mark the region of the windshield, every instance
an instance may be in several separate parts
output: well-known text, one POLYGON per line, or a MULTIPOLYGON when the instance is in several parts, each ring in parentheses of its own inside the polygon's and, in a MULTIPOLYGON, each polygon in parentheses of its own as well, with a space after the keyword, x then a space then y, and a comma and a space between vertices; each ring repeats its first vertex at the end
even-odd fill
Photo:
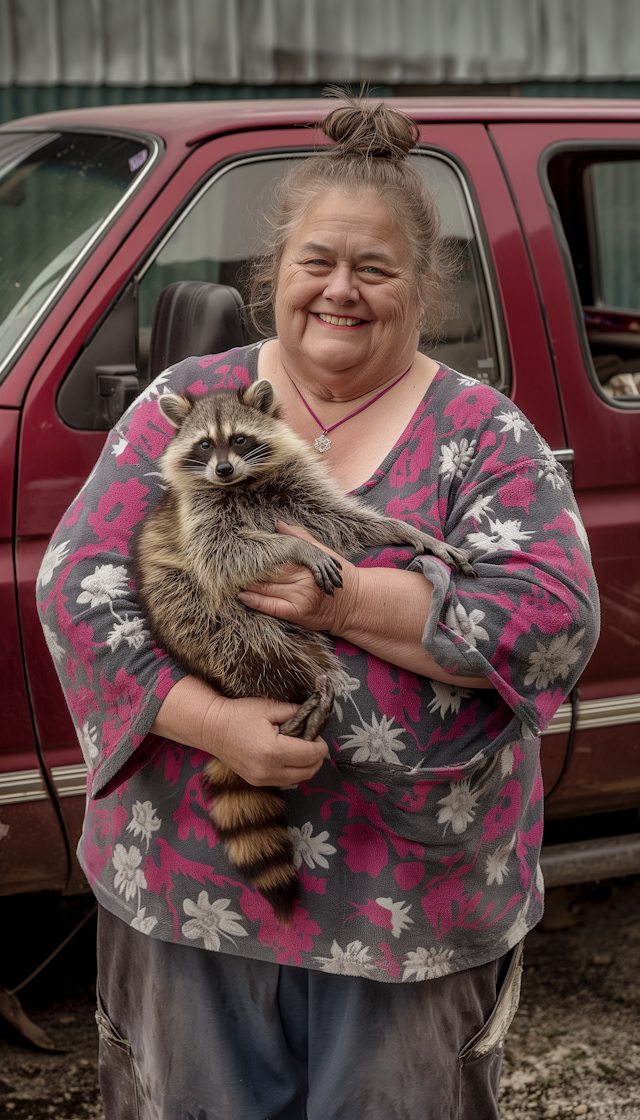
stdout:
POLYGON ((149 159, 150 147, 139 140, 104 134, 0 132, 0 378, 32 329, 56 296, 101 227, 121 201, 149 159))

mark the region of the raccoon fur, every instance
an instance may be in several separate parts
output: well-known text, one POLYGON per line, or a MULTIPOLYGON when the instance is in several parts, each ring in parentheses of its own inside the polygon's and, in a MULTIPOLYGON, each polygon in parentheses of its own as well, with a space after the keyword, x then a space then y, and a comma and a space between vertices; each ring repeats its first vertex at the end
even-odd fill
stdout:
MULTIPOLYGON (((133 551, 137 592, 154 638, 185 669, 229 698, 260 697, 300 704, 298 712, 280 728, 282 733, 312 740, 319 735, 331 717, 338 664, 325 635, 248 609, 236 596, 250 584, 270 579, 287 562, 308 567, 320 589, 331 595, 342 585, 339 563, 309 542, 276 533, 277 518, 304 527, 326 546, 347 557, 370 545, 408 545, 420 554, 428 551, 473 576, 467 552, 450 547, 406 524, 361 507, 357 500, 344 494, 313 450, 281 420, 270 381, 262 379, 237 392, 214 390, 204 396, 165 394, 159 398, 160 409, 177 431, 160 461, 167 492, 143 523, 133 551)), ((290 923, 298 891, 298 880, 287 823, 286 803, 278 789, 251 786, 215 757, 204 770, 212 798, 209 815, 234 864, 271 904, 279 921, 290 923)))

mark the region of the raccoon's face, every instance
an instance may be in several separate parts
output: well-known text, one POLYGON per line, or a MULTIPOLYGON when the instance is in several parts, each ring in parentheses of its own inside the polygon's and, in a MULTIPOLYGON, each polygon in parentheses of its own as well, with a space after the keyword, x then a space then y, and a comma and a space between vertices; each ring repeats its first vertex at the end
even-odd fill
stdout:
POLYGON ((195 398, 188 393, 182 395, 166 394, 159 398, 160 409, 177 431, 163 458, 162 474, 175 487, 185 483, 223 487, 258 479, 273 473, 285 462, 299 456, 302 443, 279 419, 270 381, 260 380, 237 393, 215 390, 203 397, 195 398))
POLYGON ((191 444, 182 456, 182 467, 189 475, 200 475, 213 485, 227 486, 257 476, 270 458, 271 450, 268 441, 249 431, 249 425, 226 423, 222 421, 201 426, 191 444))

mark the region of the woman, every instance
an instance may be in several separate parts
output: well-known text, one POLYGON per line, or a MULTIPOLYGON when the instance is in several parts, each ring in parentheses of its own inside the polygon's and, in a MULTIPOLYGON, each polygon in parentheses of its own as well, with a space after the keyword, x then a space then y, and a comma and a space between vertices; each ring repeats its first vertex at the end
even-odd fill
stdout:
MULTIPOLYGON (((436 211, 406 157, 418 135, 414 124, 397 111, 346 100, 322 126, 337 146, 294 169, 284 185, 271 241, 256 282, 258 309, 274 301, 277 338, 212 359, 191 358, 161 375, 118 424, 93 475, 59 527, 43 565, 40 590, 45 629, 92 774, 80 859, 100 903, 99 962, 101 1081, 108 1120, 129 1115, 244 1120, 309 1116, 309 1120, 496 1117, 501 1044, 517 1002, 521 940, 541 916, 543 887, 538 861, 542 830, 538 736, 583 669, 597 638, 597 598, 580 521, 565 475, 526 419, 500 394, 418 353, 420 331, 432 332, 443 315, 447 263, 439 258, 436 211), (288 423, 324 456, 335 478, 372 506, 473 551, 478 580, 454 574, 438 560, 391 549, 372 550, 356 567, 342 559, 344 587, 332 600, 319 593, 306 568, 291 568, 240 596, 246 606, 332 634, 343 671, 342 689, 323 739, 310 743, 278 734, 296 706, 256 699, 228 700, 183 673, 149 638, 127 567, 133 533, 161 495, 157 462, 171 435, 156 402, 160 392, 239 386, 260 377, 271 379, 288 423), (288 786, 289 822, 301 879, 301 899, 292 928, 278 927, 270 907, 229 862, 209 823, 200 775, 208 754, 216 755, 254 785, 288 786)), ((305 535, 301 529, 280 523, 279 532, 305 535)))

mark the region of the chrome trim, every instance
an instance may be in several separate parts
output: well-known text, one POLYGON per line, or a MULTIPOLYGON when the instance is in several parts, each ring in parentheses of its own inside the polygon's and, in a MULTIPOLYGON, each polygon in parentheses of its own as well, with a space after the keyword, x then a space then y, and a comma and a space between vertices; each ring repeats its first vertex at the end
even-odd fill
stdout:
POLYGON ((586 841, 570 842, 541 848, 540 864, 546 888, 612 878, 636 875, 640 872, 640 834, 636 833, 586 841))
MULTIPOLYGON (((584 730, 626 725, 640 722, 640 693, 623 696, 579 702, 577 730, 584 730)), ((48 793, 40 770, 25 770, 0 774, 0 805, 48 799, 48 793)), ((60 798, 72 796, 86 796, 87 767, 84 763, 51 767, 51 775, 57 793, 60 798)), ((571 704, 563 704, 554 715, 543 736, 569 732, 571 724, 571 704)))
MULTIPOLYGON (((595 700, 579 701, 578 708, 577 731, 622 725, 640 722, 640 693, 595 700)), ((571 704, 565 703, 555 713, 543 735, 567 733, 571 725, 571 704)))
POLYGON ((37 769, 16 771, 0 774, 0 805, 33 801, 48 800, 48 794, 41 771, 37 769))
POLYGON ((52 779, 57 793, 60 798, 78 795, 86 796, 87 784, 87 766, 83 763, 79 764, 51 767, 51 773, 52 779))
MULTIPOLYGON (((108 214, 63 275, 16 342, 4 360, 0 362, 0 382, 4 372, 13 361, 59 295, 64 287, 93 249, 113 221, 142 183, 156 163, 161 149, 161 142, 152 135, 145 134, 125 133, 130 139, 140 137, 140 141, 152 148, 149 159, 145 163, 142 169, 118 203, 108 214)), ((90 133, 104 131, 100 129, 67 128, 57 130, 60 135, 66 132, 79 132, 90 133)), ((38 131, 16 128, 3 130, 5 132, 38 131)), ((120 129, 105 130, 111 134, 125 135, 120 129)))
POLYGON ((561 463, 573 463, 575 458, 575 450, 567 448, 565 449, 552 450, 552 453, 557 461, 561 463))

